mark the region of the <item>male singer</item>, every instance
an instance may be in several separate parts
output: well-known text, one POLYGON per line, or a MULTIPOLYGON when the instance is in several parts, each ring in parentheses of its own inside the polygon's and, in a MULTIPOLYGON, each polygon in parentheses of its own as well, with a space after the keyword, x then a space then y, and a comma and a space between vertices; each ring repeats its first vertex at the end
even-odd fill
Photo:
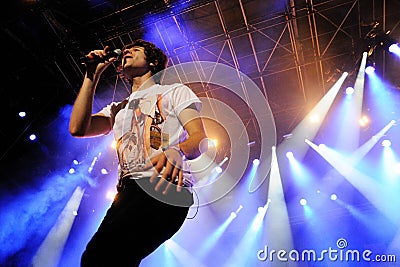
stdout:
POLYGON ((91 137, 108 134, 113 131, 119 163, 118 174, 117 195, 96 232, 88 243, 81 259, 81 267, 116 266, 139 266, 141 260, 151 253, 165 241, 172 237, 181 227, 186 218, 189 208, 193 203, 192 187, 193 183, 188 161, 197 157, 204 151, 201 147, 205 143, 206 135, 199 112, 201 108, 201 102, 191 89, 183 84, 160 85, 160 75, 167 65, 167 58, 163 51, 152 43, 140 39, 122 48, 122 61, 119 67, 120 75, 131 84, 131 95, 121 102, 113 102, 96 113, 92 114, 93 101, 96 88, 102 73, 116 59, 107 46, 104 50, 93 50, 87 55, 85 76, 72 110, 69 129, 71 134, 76 137, 91 137))

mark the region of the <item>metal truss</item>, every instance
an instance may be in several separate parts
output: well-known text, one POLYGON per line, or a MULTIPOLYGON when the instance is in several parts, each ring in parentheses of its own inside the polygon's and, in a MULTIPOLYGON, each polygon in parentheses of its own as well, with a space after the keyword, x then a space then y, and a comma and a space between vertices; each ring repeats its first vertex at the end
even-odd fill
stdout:
MULTIPOLYGON (((371 47, 371 42, 377 41, 367 35, 375 23, 379 23, 379 31, 384 32, 390 29, 393 37, 399 36, 399 3, 393 0, 326 0, 322 1, 312 0, 290 0, 282 7, 273 1, 255 0, 240 0, 192 1, 184 7, 179 7, 176 1, 164 0, 164 4, 155 5, 155 1, 141 1, 94 20, 90 24, 104 24, 103 28, 114 29, 98 34, 100 43, 119 47, 144 35, 143 28, 151 29, 151 37, 163 45, 170 58, 170 67, 188 61, 211 61, 229 65, 252 79, 258 86, 269 103, 276 118, 279 136, 289 132, 313 105, 322 97, 344 70, 350 72, 349 78, 357 68, 362 52, 371 47), (120 17, 120 23, 111 27, 107 25, 113 16, 120 17), (148 9, 145 15, 138 15, 135 11, 147 5, 148 9), (150 20, 148 14, 158 14, 150 20)), ((239 108, 238 113, 242 114, 244 122, 254 131, 256 139, 260 134, 250 109, 245 105, 249 102, 239 104, 226 99, 230 106, 239 108)), ((218 89, 211 85, 203 83, 196 91, 208 97, 218 97, 218 89)), ((247 98, 247 89, 243 83, 242 89, 247 98)))

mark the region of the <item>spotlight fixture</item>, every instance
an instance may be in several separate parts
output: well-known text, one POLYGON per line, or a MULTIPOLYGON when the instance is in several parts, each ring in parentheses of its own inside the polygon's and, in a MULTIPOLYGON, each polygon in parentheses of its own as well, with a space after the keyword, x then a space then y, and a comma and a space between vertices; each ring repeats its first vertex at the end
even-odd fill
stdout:
POLYGON ((359 120, 359 122, 360 126, 365 127, 369 124, 370 121, 368 117, 364 115, 365 116, 362 116, 359 120))
POLYGON ((371 23, 371 28, 369 32, 366 34, 365 39, 370 41, 369 42, 368 47, 369 48, 368 52, 368 56, 372 55, 374 51, 380 47, 387 51, 392 52, 391 50, 394 49, 397 44, 396 40, 390 36, 391 32, 391 30, 383 31, 378 29, 379 23, 380 22, 376 22, 372 24, 371 23))
POLYGON ((391 145, 391 141, 387 139, 386 139, 384 140, 383 140, 381 144, 382 144, 383 147, 390 147, 391 145))
POLYGON ((37 139, 35 138, 37 138, 35 134, 31 134, 29 137, 30 140, 33 141, 37 139))
POLYGON ((258 211, 259 213, 264 212, 265 208, 263 207, 258 207, 258 211))
POLYGON ((256 166, 258 166, 260 164, 260 160, 258 159, 254 159, 253 161, 253 165, 256 166))
POLYGON ((269 204, 271 201, 271 200, 269 197, 267 203, 263 206, 262 207, 258 207, 258 212, 260 213, 264 212, 268 209, 269 205, 269 204))
POLYGON ((398 43, 394 43, 390 45, 388 49, 390 53, 391 53, 397 56, 398 57, 400 57, 400 45, 398 43))
POLYGON ((322 143, 317 146, 321 149, 326 149, 326 145, 322 143))
POLYGON ((350 86, 346 88, 346 94, 348 95, 352 95, 354 92, 354 88, 350 86))
POLYGON ((389 48, 389 52, 395 53, 396 52, 400 51, 400 48, 398 44, 396 43, 394 43, 390 45, 389 48))
POLYGON ((365 73, 369 75, 373 74, 375 71, 375 66, 374 68, 371 64, 370 66, 367 66, 365 70, 365 73))
POLYGON ((241 210, 243 207, 241 204, 236 211, 232 211, 230 215, 230 217, 234 219, 235 218, 236 218, 238 214, 241 210))
POLYGON ((218 174, 222 173, 223 170, 222 169, 220 166, 216 166, 214 169, 217 174, 218 172, 218 174))
POLYGON ((293 152, 289 151, 286 153, 286 157, 289 158, 293 158, 294 154, 293 156, 293 152))

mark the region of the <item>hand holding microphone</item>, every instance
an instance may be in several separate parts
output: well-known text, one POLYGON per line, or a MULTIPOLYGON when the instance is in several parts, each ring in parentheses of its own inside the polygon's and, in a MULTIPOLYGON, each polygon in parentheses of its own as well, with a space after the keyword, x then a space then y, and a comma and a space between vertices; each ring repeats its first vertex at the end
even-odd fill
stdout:
POLYGON ((121 54, 122 54, 122 50, 120 49, 109 50, 108 46, 103 50, 95 50, 91 52, 87 55, 81 58, 80 60, 82 64, 86 64, 103 63, 106 61, 108 61, 112 58, 114 58, 118 59, 121 54))

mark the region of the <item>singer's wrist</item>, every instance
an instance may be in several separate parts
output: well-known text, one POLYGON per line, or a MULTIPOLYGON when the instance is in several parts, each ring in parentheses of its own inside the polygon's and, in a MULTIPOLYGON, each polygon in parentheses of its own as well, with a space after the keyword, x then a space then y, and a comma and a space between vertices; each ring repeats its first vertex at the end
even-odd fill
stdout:
POLYGON ((169 146, 167 147, 163 147, 162 150, 164 152, 169 149, 171 149, 175 150, 179 152, 183 160, 186 160, 186 157, 183 151, 177 146, 169 146))

